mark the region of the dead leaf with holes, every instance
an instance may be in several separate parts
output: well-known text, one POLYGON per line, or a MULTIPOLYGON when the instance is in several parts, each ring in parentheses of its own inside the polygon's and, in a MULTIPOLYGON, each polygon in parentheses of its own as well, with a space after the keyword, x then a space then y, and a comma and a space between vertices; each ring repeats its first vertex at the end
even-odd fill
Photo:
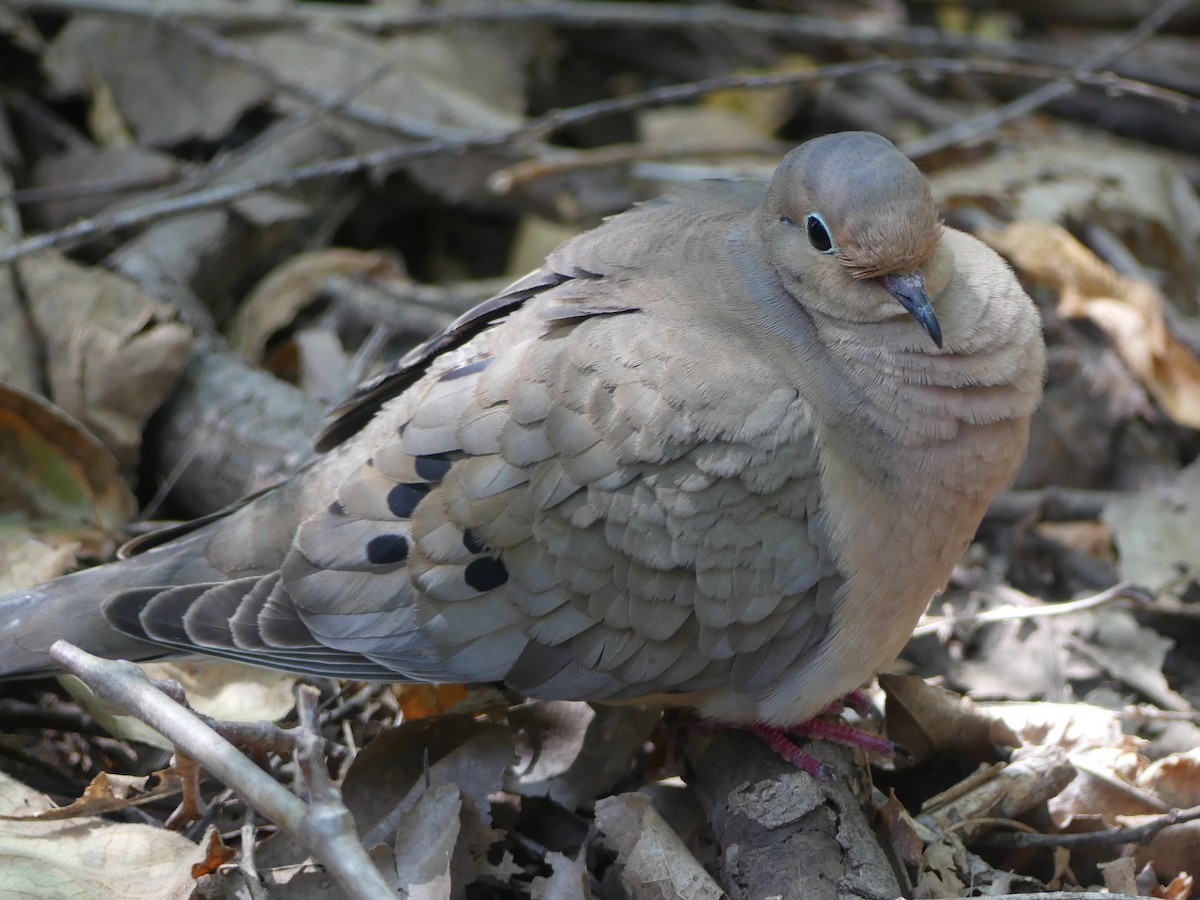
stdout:
POLYGON ((23 821, 59 821, 86 816, 97 816, 145 804, 180 793, 182 786, 181 778, 175 768, 159 771, 147 776, 112 774, 102 772, 92 779, 82 795, 73 802, 64 806, 47 808, 27 815, 0 815, 0 819, 23 821))

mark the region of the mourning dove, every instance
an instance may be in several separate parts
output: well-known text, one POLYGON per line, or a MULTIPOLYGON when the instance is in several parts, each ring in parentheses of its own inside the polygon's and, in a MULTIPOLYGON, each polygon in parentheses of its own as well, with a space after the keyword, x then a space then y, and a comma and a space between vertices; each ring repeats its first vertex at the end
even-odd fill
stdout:
POLYGON ((325 455, 286 483, 233 509, 174 531, 129 558, 0 598, 0 676, 32 674, 52 667, 45 650, 60 637, 103 655, 142 659, 182 650, 319 675, 398 681, 500 683, 529 697, 621 702, 666 699, 725 722, 788 726, 810 718, 895 659, 931 596, 943 587, 992 498, 1016 473, 1042 388, 1044 352, 1038 313, 1004 262, 976 239, 942 225, 926 180, 889 141, 872 133, 842 133, 811 140, 785 156, 769 185, 715 182, 639 206, 559 246, 538 270, 475 309, 360 390, 317 441, 325 455))

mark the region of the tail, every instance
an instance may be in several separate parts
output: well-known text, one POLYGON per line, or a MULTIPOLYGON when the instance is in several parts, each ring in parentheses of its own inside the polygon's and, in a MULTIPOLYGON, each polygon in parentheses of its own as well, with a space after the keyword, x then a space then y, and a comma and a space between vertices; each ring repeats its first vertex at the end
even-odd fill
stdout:
POLYGON ((17 592, 0 595, 0 678, 36 677, 53 673, 58 668, 49 657, 48 650, 55 641, 63 639, 99 656, 143 661, 167 655, 165 648, 132 638, 114 629, 105 618, 103 608, 107 597, 129 586, 132 574, 127 567, 130 560, 85 570, 17 592))
POLYGON ((279 566, 299 511, 294 504, 297 493, 286 483, 247 504, 167 532, 166 542, 145 541, 151 547, 126 559, 67 575, 26 589, 0 595, 0 679, 34 677, 54 673, 58 668, 49 657, 49 647, 61 638, 99 656, 140 661, 168 656, 179 651, 140 639, 115 626, 109 614, 112 601, 119 596, 154 588, 163 589, 175 586, 223 583, 234 577, 268 572, 279 566))

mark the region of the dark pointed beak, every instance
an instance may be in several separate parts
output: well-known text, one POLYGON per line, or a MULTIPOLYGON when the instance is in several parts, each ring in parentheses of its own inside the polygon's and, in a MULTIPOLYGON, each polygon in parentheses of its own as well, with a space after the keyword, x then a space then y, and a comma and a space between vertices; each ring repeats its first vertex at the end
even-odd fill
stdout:
POLYGON ((878 277, 877 281, 922 325, 939 349, 943 346, 941 328, 928 297, 923 277, 918 269, 906 274, 891 274, 878 277))

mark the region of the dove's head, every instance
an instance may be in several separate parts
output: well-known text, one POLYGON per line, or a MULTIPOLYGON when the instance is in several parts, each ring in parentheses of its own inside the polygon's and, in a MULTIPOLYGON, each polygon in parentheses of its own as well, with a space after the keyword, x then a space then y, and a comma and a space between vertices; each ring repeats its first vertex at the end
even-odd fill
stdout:
POLYGON ((771 263, 786 277, 794 294, 810 306, 813 298, 827 306, 820 312, 855 321, 887 321, 908 310, 940 348, 942 332, 927 293, 921 267, 937 250, 943 231, 929 185, 916 166, 887 139, 870 132, 844 132, 810 140, 788 154, 779 165, 756 215, 756 225, 771 263))

